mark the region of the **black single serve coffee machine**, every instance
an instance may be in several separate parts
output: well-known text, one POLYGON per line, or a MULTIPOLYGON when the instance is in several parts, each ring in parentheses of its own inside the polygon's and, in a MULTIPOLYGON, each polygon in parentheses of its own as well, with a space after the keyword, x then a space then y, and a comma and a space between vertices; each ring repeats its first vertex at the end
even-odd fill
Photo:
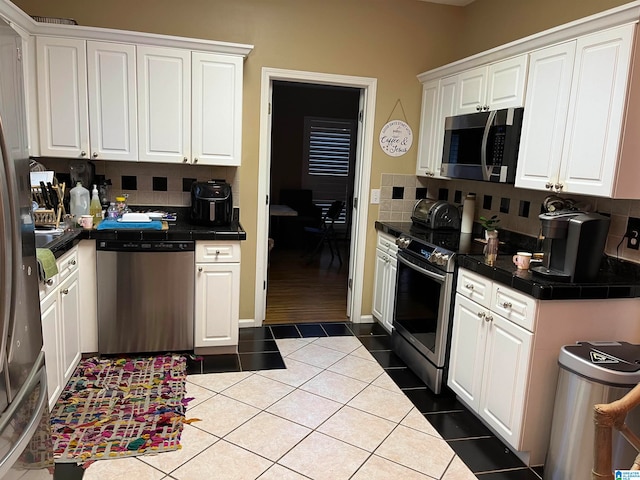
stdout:
POLYGON ((600 267, 610 223, 610 218, 596 213, 588 213, 573 211, 555 211, 538 215, 542 223, 542 233, 544 237, 544 256, 543 265, 530 268, 533 273, 542 276, 551 281, 576 282, 586 282, 593 281, 596 277, 600 267))

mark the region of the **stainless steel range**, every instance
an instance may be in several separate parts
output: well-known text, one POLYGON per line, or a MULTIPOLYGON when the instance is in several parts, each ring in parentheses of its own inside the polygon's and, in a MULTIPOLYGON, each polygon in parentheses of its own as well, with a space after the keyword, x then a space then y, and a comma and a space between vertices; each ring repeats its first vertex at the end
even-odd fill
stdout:
POLYGON ((455 256, 459 247, 460 231, 430 230, 414 226, 407 235, 401 235, 396 242, 399 248, 397 257, 398 261, 395 306, 393 319, 392 346, 393 350, 426 385, 436 393, 440 393, 442 387, 447 356, 450 316, 455 280, 455 256))

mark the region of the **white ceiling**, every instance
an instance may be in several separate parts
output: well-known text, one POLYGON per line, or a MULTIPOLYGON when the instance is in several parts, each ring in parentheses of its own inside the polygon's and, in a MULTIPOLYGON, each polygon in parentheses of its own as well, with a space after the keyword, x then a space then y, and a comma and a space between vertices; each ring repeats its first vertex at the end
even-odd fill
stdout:
POLYGON ((420 0, 432 3, 438 3, 451 5, 460 6, 464 6, 469 4, 473 2, 475 0, 420 0))

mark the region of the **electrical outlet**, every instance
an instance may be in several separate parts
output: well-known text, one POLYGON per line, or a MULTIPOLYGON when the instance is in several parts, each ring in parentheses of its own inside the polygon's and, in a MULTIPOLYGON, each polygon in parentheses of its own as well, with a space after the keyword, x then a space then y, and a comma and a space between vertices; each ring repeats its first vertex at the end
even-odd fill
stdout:
POLYGON ((372 189, 371 192, 371 204, 379 204, 380 202, 380 189, 372 189))
POLYGON ((627 248, 636 250, 640 249, 640 219, 632 217, 629 217, 628 220, 626 232, 627 240, 627 248))

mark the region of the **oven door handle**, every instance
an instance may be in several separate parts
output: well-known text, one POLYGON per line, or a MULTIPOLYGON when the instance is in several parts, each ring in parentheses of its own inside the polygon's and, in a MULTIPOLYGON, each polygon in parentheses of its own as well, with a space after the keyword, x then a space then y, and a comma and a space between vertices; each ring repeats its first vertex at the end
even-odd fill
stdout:
POLYGON ((442 283, 446 282, 445 281, 445 275, 440 275, 432 271, 423 268, 407 260, 401 255, 397 255, 397 259, 403 264, 411 268, 416 271, 442 283))

